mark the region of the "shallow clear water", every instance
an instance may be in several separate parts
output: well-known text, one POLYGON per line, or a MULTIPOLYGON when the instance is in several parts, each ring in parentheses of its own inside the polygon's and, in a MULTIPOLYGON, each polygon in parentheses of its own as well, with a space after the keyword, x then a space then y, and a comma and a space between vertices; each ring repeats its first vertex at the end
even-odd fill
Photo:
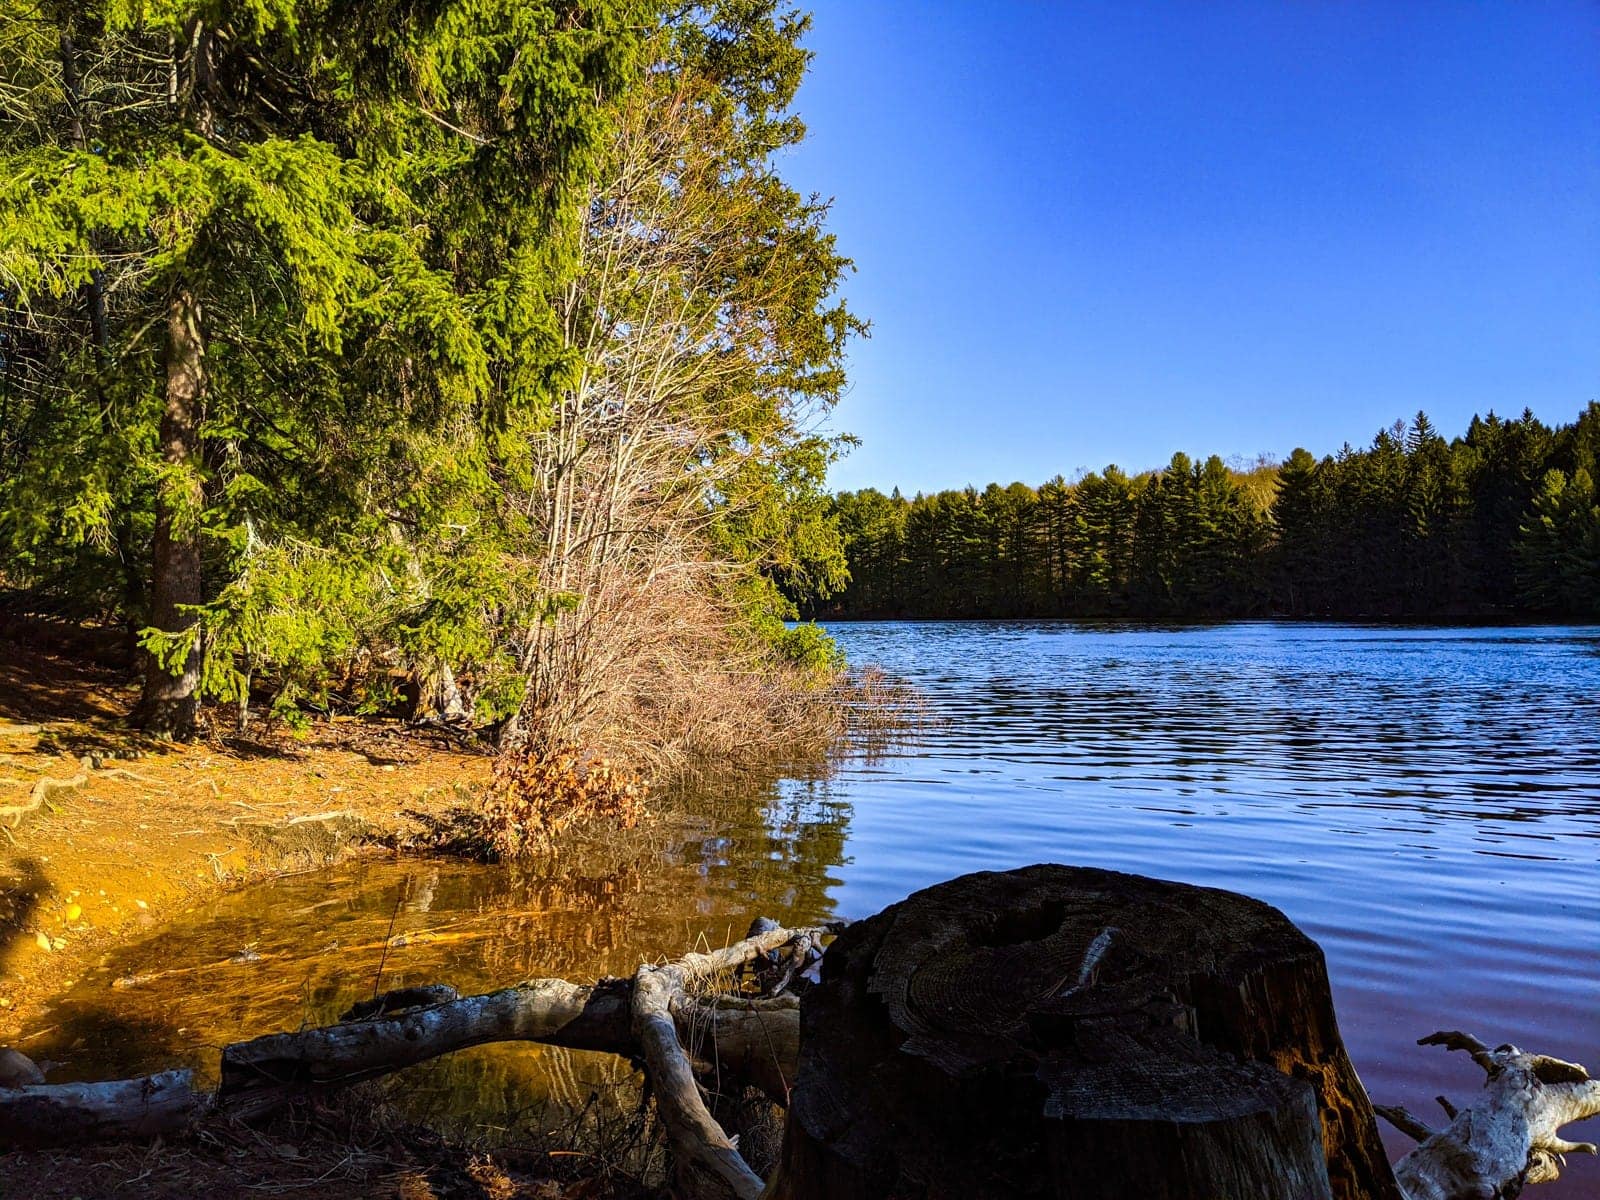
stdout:
MULTIPOLYGON (((1326 949, 1345 1041, 1372 1095, 1426 1113, 1441 1090, 1459 1098, 1479 1086, 1474 1066, 1414 1040, 1436 1028, 1459 1028, 1600 1066, 1600 627, 1410 628, 1252 623, 1183 628, 1029 623, 858 623, 834 630, 854 662, 875 662, 921 688, 933 719, 902 745, 875 758, 851 757, 810 778, 753 776, 691 797, 699 818, 667 830, 631 862, 601 852, 572 879, 542 879, 512 870, 410 863, 363 864, 278 882, 205 905, 158 938, 125 951, 61 1002, 41 1038, 70 1062, 120 1049, 129 1065, 149 1065, 245 1034, 327 1018, 371 988, 391 919, 407 941, 383 958, 383 985, 443 978, 472 989, 535 974, 612 972, 701 936, 726 942, 755 910, 786 919, 866 915, 922 886, 969 870, 1054 861, 1102 866, 1245 891, 1281 907, 1326 949), (143 975, 133 987, 110 988, 110 978, 143 975), (225 962, 251 943, 259 960, 225 962)), ((520 1104, 529 1052, 481 1051, 431 1075, 442 1106, 510 1112, 520 1104)), ((578 1097, 608 1069, 582 1056, 538 1056, 543 1087, 578 1097)), ((1600 1196, 1600 1169, 1587 1158, 1534 1197, 1600 1196)))

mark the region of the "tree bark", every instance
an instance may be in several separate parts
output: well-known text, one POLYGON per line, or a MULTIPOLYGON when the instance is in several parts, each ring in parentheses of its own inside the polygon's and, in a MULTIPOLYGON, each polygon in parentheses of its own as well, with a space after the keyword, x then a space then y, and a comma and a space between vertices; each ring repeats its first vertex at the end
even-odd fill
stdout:
MULTIPOLYGON (((174 292, 167 310, 166 395, 159 433, 165 470, 156 499, 150 620, 153 627, 166 634, 190 634, 198 619, 190 608, 204 602, 200 519, 205 500, 202 472, 200 425, 206 390, 205 349, 200 307, 192 293, 181 286, 174 292)), ((144 690, 136 716, 137 723, 154 736, 181 739, 191 738, 195 730, 203 649, 197 637, 174 671, 152 654, 146 653, 144 690)))
POLYGON ((1400 1200, 1367 1099, 1339 1041, 1322 952, 1278 911, 1245 896, 1096 870, 1043 865, 1013 872, 970 875, 921 892, 842 933, 822 959, 822 985, 806 994, 802 1009, 800 1061, 780 1169, 766 1193, 773 1200, 1064 1197, 1098 1200, 1135 1196, 1160 1200, 1400 1200))
POLYGON ((150 1137, 182 1131, 206 1106, 207 1098, 193 1090, 191 1071, 177 1070, 141 1078, 100 1083, 42 1084, 0 1089, 0 1148, 15 1149, 150 1137))

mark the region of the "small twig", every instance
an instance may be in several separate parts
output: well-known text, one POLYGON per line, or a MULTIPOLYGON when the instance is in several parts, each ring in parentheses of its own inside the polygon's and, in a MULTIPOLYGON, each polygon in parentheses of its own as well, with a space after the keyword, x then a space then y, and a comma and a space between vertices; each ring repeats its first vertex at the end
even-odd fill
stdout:
MULTIPOLYGON (((1071 996, 1094 982, 1100 964, 1109 950, 1119 930, 1114 927, 1106 927, 1091 942, 1078 969, 1074 984, 1059 993, 1063 997, 1071 996)), ((1052 995, 1062 988, 1069 976, 1064 976, 1046 990, 1044 995, 1052 995)))
POLYGON ((406 897, 409 879, 401 884, 391 916, 375 976, 372 994, 374 1001, 378 997, 382 974, 392 942, 394 927, 401 907, 406 897))
POLYGON ((492 144, 491 140, 461 128, 450 122, 441 116, 425 108, 418 108, 421 113, 447 130, 465 138, 480 146, 486 146, 492 144))

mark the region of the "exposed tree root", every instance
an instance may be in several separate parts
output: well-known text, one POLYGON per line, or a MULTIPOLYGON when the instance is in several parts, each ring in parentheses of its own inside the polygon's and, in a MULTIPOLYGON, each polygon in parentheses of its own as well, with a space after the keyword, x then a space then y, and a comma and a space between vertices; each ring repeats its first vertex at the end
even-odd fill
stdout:
POLYGON ((80 773, 67 779, 45 778, 39 779, 32 787, 28 801, 20 805, 0 806, 0 821, 10 821, 12 828, 16 827, 24 816, 36 810, 56 795, 74 792, 88 784, 89 777, 87 773, 80 773))
MULTIPOLYGON (((96 767, 65 779, 46 777, 33 782, 28 800, 21 804, 0 807, 0 821, 9 821, 11 828, 16 828, 23 818, 57 796, 72 793, 88 785, 91 777, 132 781, 149 784, 155 782, 147 777, 122 768, 112 767, 102 768, 96 767)), ((15 778, 0 778, 0 785, 28 786, 28 781, 15 778)), ((84 766, 89 766, 91 760, 85 757, 84 766)))

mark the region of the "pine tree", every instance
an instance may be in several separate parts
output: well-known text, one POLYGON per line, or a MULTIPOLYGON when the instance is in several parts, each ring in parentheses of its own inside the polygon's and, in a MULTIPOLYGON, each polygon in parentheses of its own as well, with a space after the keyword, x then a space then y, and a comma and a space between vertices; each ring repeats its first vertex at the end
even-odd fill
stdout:
POLYGON ((1536 611, 1572 617, 1593 617, 1600 614, 1600 494, 1588 469, 1580 466, 1570 477, 1556 468, 1546 473, 1535 496, 1516 549, 1522 600, 1536 611))
POLYGON ((415 598, 383 595, 419 569, 412 541, 439 516, 430 488, 483 456, 459 450, 479 404, 538 389, 554 363, 549 306, 535 302, 560 278, 559 201, 603 129, 602 94, 627 80, 639 12, 627 5, 516 4, 466 0, 423 14, 401 6, 290 2, 223 8, 193 2, 73 4, 56 12, 10 0, 7 15, 33 35, 5 42, 7 78, 29 78, 0 151, 0 279, 18 326, 43 329, 64 310, 81 315, 58 332, 52 378, 20 381, 8 371, 6 404, 31 428, 0 494, 0 529, 34 585, 50 589, 81 545, 107 549, 149 588, 124 587, 121 602, 148 651, 141 717, 151 732, 187 736, 201 693, 245 698, 249 663, 304 664, 325 680, 331 655, 355 651, 360 622, 326 610, 331 593, 373 607, 415 598), (505 195, 528 199, 495 208, 482 188, 514 182, 505 195))

